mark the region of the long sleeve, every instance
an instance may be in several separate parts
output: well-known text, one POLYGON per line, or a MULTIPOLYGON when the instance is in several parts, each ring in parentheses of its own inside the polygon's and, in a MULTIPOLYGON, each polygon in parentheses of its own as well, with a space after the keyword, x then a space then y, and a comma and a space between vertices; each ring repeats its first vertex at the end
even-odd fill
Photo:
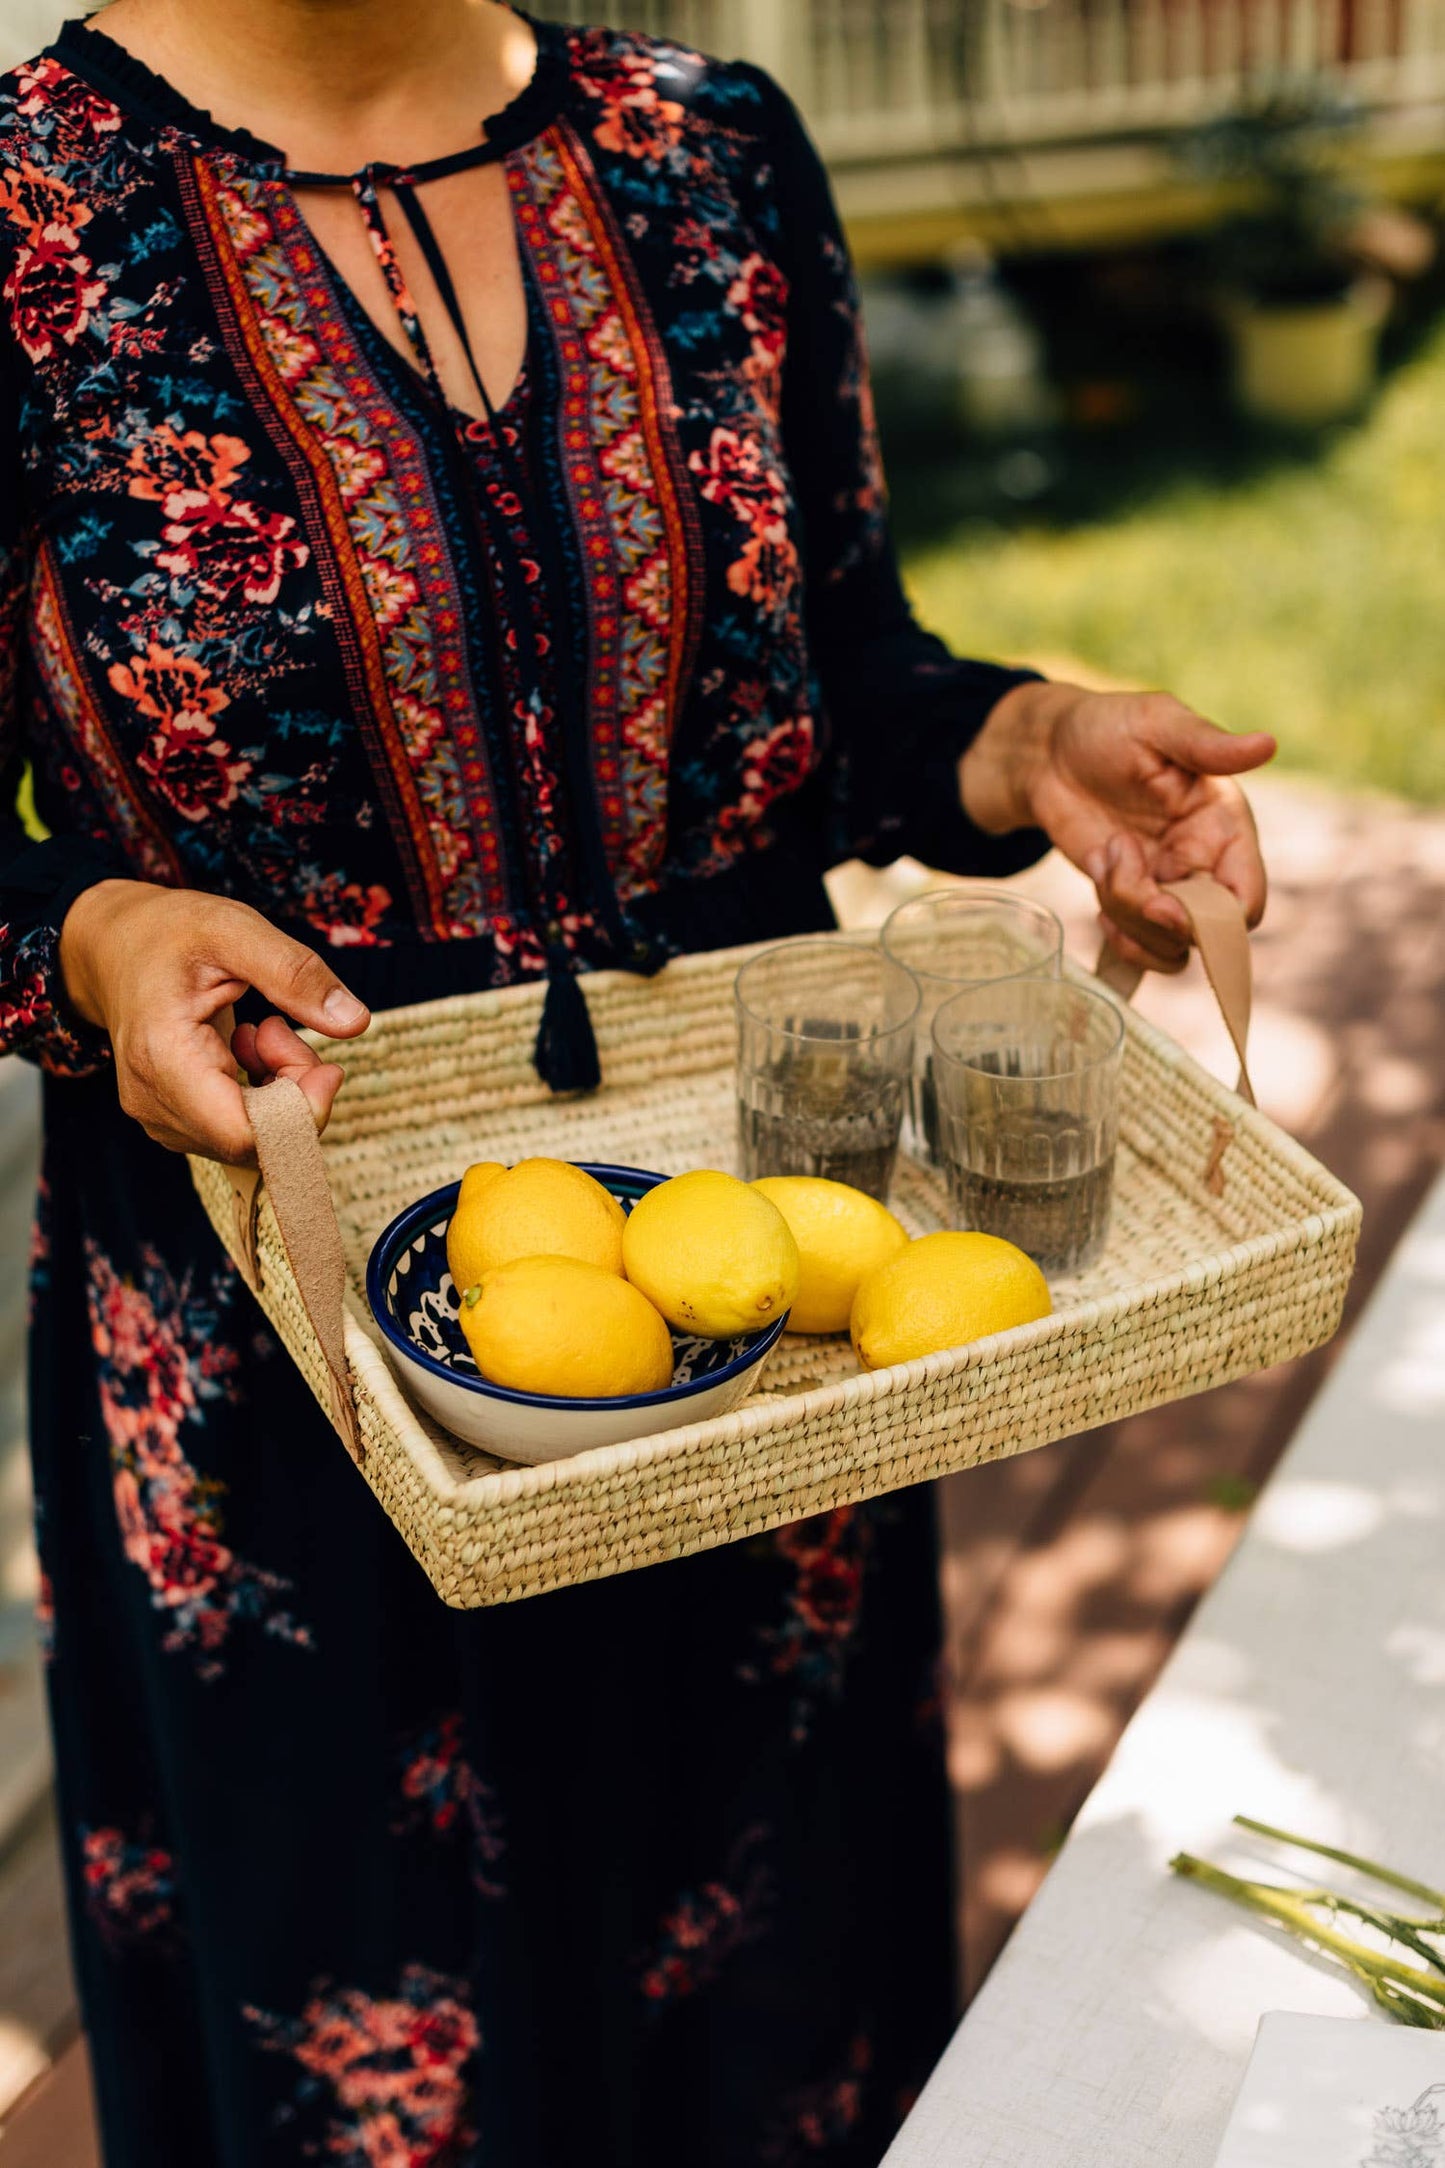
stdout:
POLYGON ((945 871, 998 876, 1032 864, 1048 847, 1047 837, 1033 829, 992 837, 971 824, 958 801, 957 762, 1004 693, 1037 674, 958 658, 916 623, 904 591, 888 527, 886 497, 854 271, 823 167, 791 102, 768 77, 749 69, 767 103, 782 253, 790 283, 782 410, 784 442, 803 518, 810 644, 828 730, 827 811, 829 848, 839 858, 855 854, 880 865, 908 852, 945 871))
POLYGON ((67 1010, 59 962, 60 928, 72 901, 89 885, 123 869, 117 854, 81 837, 56 836, 39 842, 28 833, 18 805, 25 764, 22 724, 28 560, 19 476, 19 417, 4 353, 0 353, 0 443, 8 472, 0 486, 0 1053, 21 1053, 57 1074, 76 1076, 92 1073, 109 1057, 109 1041, 67 1010))

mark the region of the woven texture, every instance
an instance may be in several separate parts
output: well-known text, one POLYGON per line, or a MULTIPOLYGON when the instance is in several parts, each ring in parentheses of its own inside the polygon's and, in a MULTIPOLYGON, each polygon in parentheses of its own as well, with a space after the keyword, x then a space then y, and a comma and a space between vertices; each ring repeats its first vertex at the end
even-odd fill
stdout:
MULTIPOLYGON (((735 1165, 733 976, 748 950, 681 959, 651 982, 611 973, 586 982, 605 1078, 598 1095, 559 1102, 531 1068, 541 991, 525 986, 385 1013, 361 1044, 334 1048, 349 1074, 323 1147, 348 1267, 346 1335, 367 1479, 445 1602, 463 1608, 508 1601, 745 1538, 816 1512, 1028 1449, 1259 1370, 1319 1345, 1337 1329, 1361 1217, 1357 1200, 1296 1144, 1139 1019, 1129 1016, 1113 1229, 1104 1259, 1079 1280, 1054 1283, 1055 1315, 966 1349, 869 1375, 859 1373, 846 1340, 784 1339, 754 1397, 729 1417, 536 1467, 508 1467, 452 1439, 408 1404, 387 1363, 362 1290, 372 1242, 397 1211, 481 1158, 512 1161, 532 1153, 674 1171, 735 1165)), ((329 1371, 291 1274, 268 1199, 259 1217, 260 1303, 330 1417, 329 1371)), ((930 1170, 902 1157, 891 1205, 914 1234, 950 1224, 946 1187, 930 1170)), ((247 1270, 226 1170, 193 1159, 194 1181, 219 1237, 247 1270)))

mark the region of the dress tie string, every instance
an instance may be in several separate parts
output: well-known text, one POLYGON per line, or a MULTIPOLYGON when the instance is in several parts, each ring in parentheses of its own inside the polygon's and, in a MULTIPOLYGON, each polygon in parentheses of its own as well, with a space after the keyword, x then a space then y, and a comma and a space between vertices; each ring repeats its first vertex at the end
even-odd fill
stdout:
MULTIPOLYGON (((442 406, 456 418, 386 221, 382 192, 392 194, 406 218, 462 349, 500 469, 524 516, 533 545, 545 560, 555 604, 566 594, 565 577, 534 507, 532 490, 508 431, 500 422, 479 367, 451 273, 417 189, 417 175, 410 170, 372 164, 349 179, 384 282, 421 373, 442 406)), ((601 1080, 595 1035, 572 953, 562 935, 556 898, 548 898, 545 934, 547 988, 534 1057, 540 1076, 555 1092, 590 1090, 601 1080)), ((477 494, 482 518, 520 639, 526 638, 534 616, 526 579, 487 489, 477 494)), ((577 684, 566 637, 553 639, 555 657, 568 689, 561 722, 576 785, 581 756, 570 740, 585 712, 585 692, 577 684)), ((663 960, 649 945, 629 943, 615 892, 603 868, 597 901, 634 969, 655 970, 663 960)), ((487 147, 426 168, 427 180, 486 160, 487 147)), ((322 177, 297 175, 295 183, 322 177)))
POLYGON ((351 187, 369 236, 373 252, 404 331, 426 380, 440 397, 444 397, 439 373, 418 311, 406 281, 385 218, 380 195, 381 181, 395 190, 396 180, 387 169, 369 165, 351 179, 351 187))

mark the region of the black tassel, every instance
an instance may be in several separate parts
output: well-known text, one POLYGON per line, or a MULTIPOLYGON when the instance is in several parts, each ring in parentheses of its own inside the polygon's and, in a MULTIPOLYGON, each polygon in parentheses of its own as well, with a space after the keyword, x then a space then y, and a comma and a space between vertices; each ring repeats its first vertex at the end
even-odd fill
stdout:
POLYGON ((597 1045, 587 1004, 566 951, 553 953, 549 959, 547 991, 534 1053, 534 1064, 542 1080, 556 1093, 592 1091, 600 1085, 601 1075, 597 1045))

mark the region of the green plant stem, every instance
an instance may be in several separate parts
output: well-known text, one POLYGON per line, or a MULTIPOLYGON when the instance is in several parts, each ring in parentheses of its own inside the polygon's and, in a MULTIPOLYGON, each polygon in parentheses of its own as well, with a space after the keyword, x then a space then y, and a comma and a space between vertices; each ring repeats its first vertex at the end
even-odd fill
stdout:
POLYGON ((1386 1886, 1400 1891, 1432 1906, 1439 1917, 1429 1921, 1415 1920, 1411 1924, 1445 1932, 1445 1893, 1346 1850, 1325 1845, 1279 1829, 1246 1816, 1234 1816, 1235 1826, 1359 1871, 1386 1886))
POLYGON ((1403 2016, 1399 2002, 1408 2002, 1416 2013, 1408 2021, 1445 2030, 1445 1984, 1430 1974, 1368 1949, 1323 1923, 1310 1912, 1308 1896, 1269 1885, 1248 1882, 1189 1854, 1178 1854, 1170 1863, 1174 1872, 1198 1882, 1284 1927, 1289 1932, 1335 1957, 1370 1989, 1378 2002, 1403 2016))
POLYGON ((1417 1930, 1420 1923, 1330 1891, 1321 1890, 1309 1893, 1307 1901, 1318 1904, 1331 1912, 1348 1914, 1369 1925, 1418 1956, 1445 1980, 1445 1955, 1431 1946, 1417 1930))
MULTIPOLYGON (((1387 1912, 1382 1907, 1321 1887, 1301 1887, 1283 1891, 1298 1904, 1307 1907, 1320 1907, 1335 1914, 1345 1914, 1373 1927, 1388 1938, 1412 1950, 1445 1979, 1445 1955, 1431 1947, 1417 1930, 1423 1924, 1410 1917, 1387 1912)), ((1274 1885, 1250 1884, 1246 1886, 1270 1888, 1274 1885)))

